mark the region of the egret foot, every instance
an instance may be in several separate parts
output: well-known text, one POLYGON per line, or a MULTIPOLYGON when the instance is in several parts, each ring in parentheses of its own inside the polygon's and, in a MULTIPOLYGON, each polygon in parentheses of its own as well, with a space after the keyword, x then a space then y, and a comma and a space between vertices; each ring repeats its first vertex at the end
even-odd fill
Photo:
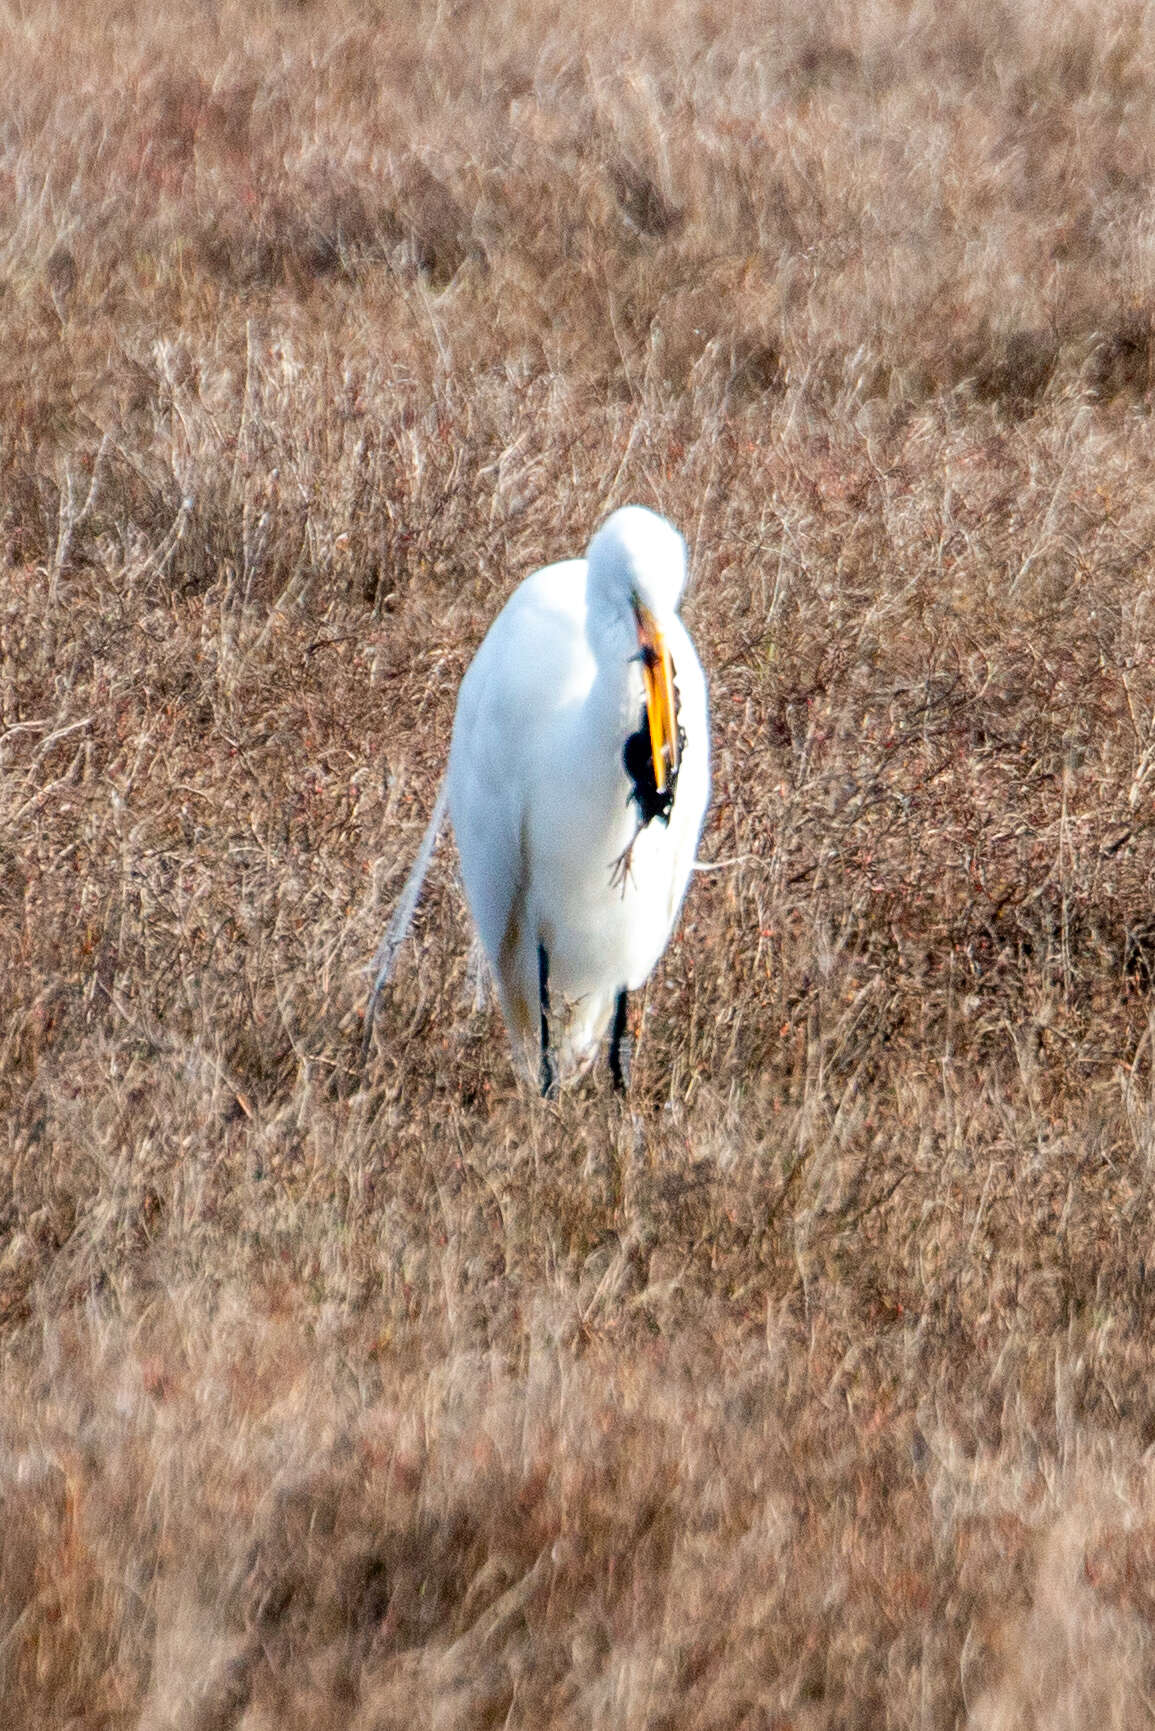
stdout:
POLYGON ((549 1018, 550 1003, 549 996, 549 965, 548 954, 544 946, 539 943, 538 954, 541 1059, 540 1068, 541 1093, 543 1097, 552 1099, 558 1096, 558 1077, 550 1043, 549 1018))
POLYGON ((617 994, 610 1041, 609 1062, 611 1076, 615 1092, 625 1095, 628 1091, 633 1047, 633 1041, 628 1031, 628 991, 623 988, 617 994))

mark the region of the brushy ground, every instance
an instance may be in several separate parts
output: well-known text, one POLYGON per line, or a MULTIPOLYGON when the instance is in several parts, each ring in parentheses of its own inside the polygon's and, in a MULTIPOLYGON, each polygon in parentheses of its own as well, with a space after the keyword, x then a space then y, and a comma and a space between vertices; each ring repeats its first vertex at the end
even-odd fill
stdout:
POLYGON ((9 4, 0 11, 0 1123, 0 1716, 7 1731, 537 1727, 721 1731, 1146 1726, 1155 1718, 1155 819, 1155 228, 1155 19, 1143 5, 843 0, 807 18, 793 0, 450 4, 9 4), (591 1078, 552 1107, 517 1090, 496 1011, 478 1007, 451 847, 443 848, 363 1068, 364 973, 434 801, 461 671, 502 598, 536 563, 580 549, 608 507, 651 502, 684 527, 694 563, 687 613, 713 684, 715 799, 680 934, 646 993, 630 1109, 591 1078))

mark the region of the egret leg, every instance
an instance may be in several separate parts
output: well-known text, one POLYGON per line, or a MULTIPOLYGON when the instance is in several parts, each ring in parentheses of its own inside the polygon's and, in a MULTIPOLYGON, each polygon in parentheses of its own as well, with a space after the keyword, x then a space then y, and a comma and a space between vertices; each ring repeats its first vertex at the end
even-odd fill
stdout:
POLYGON ((627 1032, 627 1018, 628 994, 624 987, 617 995, 609 1049, 609 1063, 614 1090, 624 1095, 629 1089, 632 1050, 632 1041, 627 1032))
POLYGON ((538 955, 541 1058, 541 1091, 544 1098, 555 1098, 558 1090, 557 1074, 550 1043, 549 1020, 549 958, 544 945, 538 944, 538 955))

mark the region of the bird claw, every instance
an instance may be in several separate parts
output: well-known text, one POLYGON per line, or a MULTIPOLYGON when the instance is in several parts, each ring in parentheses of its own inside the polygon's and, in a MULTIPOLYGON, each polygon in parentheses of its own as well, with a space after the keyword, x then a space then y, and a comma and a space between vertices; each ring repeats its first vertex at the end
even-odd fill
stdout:
POLYGON ((610 888, 620 888, 624 899, 627 883, 632 875, 632 853, 643 826, 639 824, 631 840, 612 864, 610 878, 610 888))

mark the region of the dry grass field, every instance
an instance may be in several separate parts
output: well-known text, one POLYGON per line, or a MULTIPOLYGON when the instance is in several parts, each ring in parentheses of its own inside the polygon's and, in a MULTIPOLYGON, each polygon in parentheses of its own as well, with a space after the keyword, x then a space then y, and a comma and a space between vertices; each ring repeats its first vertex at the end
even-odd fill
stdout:
POLYGON ((982 0, 734 0, 187 1, 3 0, 0 23, 0 1720, 6 1731, 475 1731, 801 1731, 1139 1727, 1155 1720, 1155 17, 1144 4, 982 0), (596 1076, 549 1105, 517 1088, 496 1008, 479 1005, 452 846, 444 844, 362 1066, 366 969, 419 841, 445 761, 457 682, 490 617, 527 570, 582 547, 607 509, 635 499, 670 514, 692 547, 688 620, 711 678, 716 785, 680 934, 646 992, 629 1108, 596 1076))

